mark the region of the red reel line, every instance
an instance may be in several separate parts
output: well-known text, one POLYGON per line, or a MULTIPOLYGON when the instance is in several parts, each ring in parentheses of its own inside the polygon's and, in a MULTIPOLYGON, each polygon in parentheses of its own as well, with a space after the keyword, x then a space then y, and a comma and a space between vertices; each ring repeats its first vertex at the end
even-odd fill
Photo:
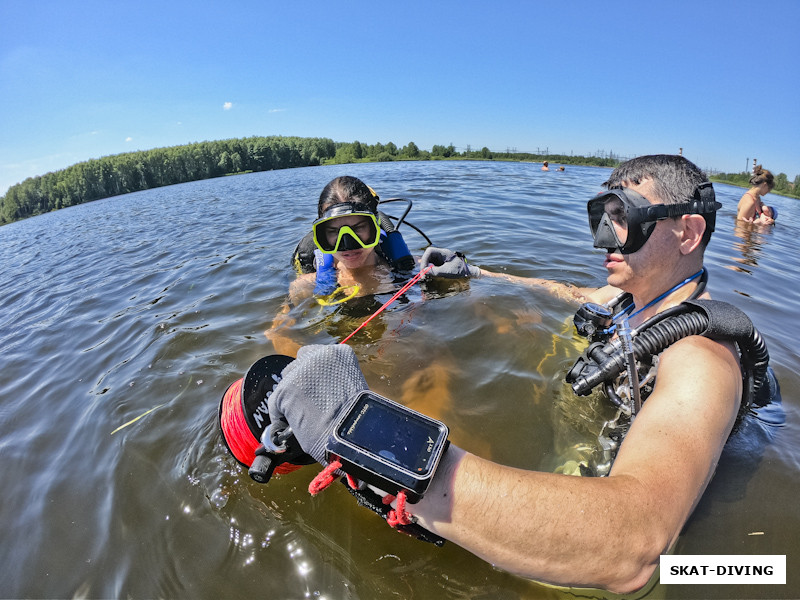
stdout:
MULTIPOLYGON (((260 446, 261 430, 247 419, 248 412, 246 392, 251 393, 255 390, 244 390, 245 384, 251 385, 249 375, 251 370, 257 367, 264 369, 263 361, 268 361, 268 357, 264 357, 252 366, 246 375, 230 385, 224 394, 219 407, 219 421, 225 443, 231 453, 239 463, 248 468, 252 466, 256 456, 255 452, 260 446)), ((380 307, 355 330, 339 343, 345 343, 423 277, 434 265, 430 265, 414 276, 402 288, 380 307)), ((275 473, 282 474, 293 472, 302 466, 287 462, 275 468, 275 473)), ((284 365, 272 365, 266 368, 267 373, 263 376, 280 374, 284 365), (275 373, 270 372, 279 366, 281 368, 275 373)), ((284 358, 277 355, 272 355, 277 359, 284 358)))

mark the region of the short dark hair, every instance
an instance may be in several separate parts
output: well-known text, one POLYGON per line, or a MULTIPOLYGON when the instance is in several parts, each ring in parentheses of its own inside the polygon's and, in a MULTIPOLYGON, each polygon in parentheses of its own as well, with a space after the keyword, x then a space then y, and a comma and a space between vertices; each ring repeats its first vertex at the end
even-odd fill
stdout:
POLYGON ((332 205, 347 202, 359 202, 367 205, 372 212, 377 214, 377 209, 379 198, 371 188, 358 178, 351 176, 341 176, 334 179, 328 183, 320 194, 318 206, 318 217, 322 217, 323 213, 332 205))
MULTIPOLYGON (((615 169, 604 185, 609 188, 619 187, 624 183, 637 185, 648 179, 652 181, 657 198, 652 199, 667 204, 683 203, 692 199, 700 185, 709 181, 705 173, 693 163, 682 156, 661 154, 642 156, 627 161, 615 169)), ((715 225, 715 212, 702 215, 707 222, 702 242, 704 247, 708 244, 715 225)))

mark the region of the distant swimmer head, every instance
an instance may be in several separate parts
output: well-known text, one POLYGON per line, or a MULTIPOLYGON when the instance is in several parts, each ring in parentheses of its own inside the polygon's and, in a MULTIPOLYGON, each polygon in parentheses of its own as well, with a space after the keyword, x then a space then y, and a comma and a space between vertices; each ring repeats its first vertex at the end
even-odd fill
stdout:
POLYGON ((764 169, 761 165, 757 165, 753 170, 753 174, 749 181, 750 185, 755 186, 765 186, 765 190, 761 190, 763 194, 767 193, 773 189, 775 184, 774 181, 774 175, 768 170, 764 169))

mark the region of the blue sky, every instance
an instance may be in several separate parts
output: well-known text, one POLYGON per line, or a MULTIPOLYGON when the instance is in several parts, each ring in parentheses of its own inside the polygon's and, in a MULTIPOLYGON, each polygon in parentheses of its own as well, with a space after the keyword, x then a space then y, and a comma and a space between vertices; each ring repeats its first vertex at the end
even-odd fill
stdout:
POLYGON ((262 135, 320 136, 348 142, 415 144, 425 150, 438 143, 465 148, 589 154, 601 150, 628 156, 679 150, 701 167, 731 172, 744 170, 754 157, 775 173, 800 174, 800 1, 674 0, 670 2, 573 0, 566 2, 435 0, 317 2, 141 0, 0 0, 0 195, 13 183, 88 159, 125 152, 209 140, 262 135))

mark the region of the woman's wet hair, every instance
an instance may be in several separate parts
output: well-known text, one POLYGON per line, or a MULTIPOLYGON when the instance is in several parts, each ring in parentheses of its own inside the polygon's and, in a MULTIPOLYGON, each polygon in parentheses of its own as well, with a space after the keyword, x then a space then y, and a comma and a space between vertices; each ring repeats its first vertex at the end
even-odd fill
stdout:
MULTIPOLYGON (((627 161, 614 170, 608 180, 603 185, 609 188, 620 187, 623 183, 637 185, 646 180, 651 180, 656 198, 649 199, 666 204, 674 204, 683 203, 693 198, 699 186, 709 181, 705 173, 693 163, 680 155, 667 155, 663 154, 642 156, 627 161)), ((707 245, 713 229, 710 225, 710 219, 712 215, 703 215, 706 220, 707 226, 703 238, 703 246, 707 245)))
POLYGON ((351 176, 341 176, 334 179, 327 184, 320 195, 318 206, 318 217, 321 217, 325 211, 332 205, 347 202, 359 202, 367 205, 373 213, 377 213, 378 197, 371 188, 358 178, 351 176))
POLYGON ((760 165, 759 165, 754 168, 752 177, 750 178, 749 182, 751 186, 758 186, 764 183, 766 183, 771 191, 774 187, 774 176, 770 171, 765 169, 760 165))

